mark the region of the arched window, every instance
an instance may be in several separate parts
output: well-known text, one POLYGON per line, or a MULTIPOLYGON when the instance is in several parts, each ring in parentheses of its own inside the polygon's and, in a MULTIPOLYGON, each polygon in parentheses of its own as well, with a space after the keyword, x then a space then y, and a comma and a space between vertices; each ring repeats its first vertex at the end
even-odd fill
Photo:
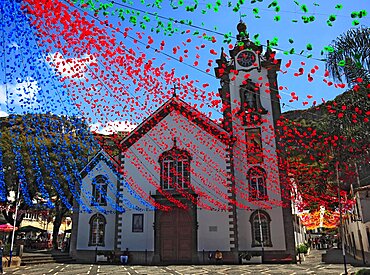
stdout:
POLYGON ((267 175, 264 169, 260 167, 256 166, 257 167, 253 167, 248 171, 247 175, 249 188, 249 198, 252 200, 268 200, 266 184, 266 181, 267 175))
POLYGON ((176 140, 174 140, 174 147, 170 150, 165 152, 159 157, 159 161, 161 169, 161 185, 162 189, 168 190, 182 188, 187 188, 190 184, 190 166, 191 156, 187 151, 179 149, 176 145, 176 140))
POLYGON ((92 182, 92 200, 91 204, 93 205, 106 206, 107 204, 106 196, 107 196, 108 179, 104 176, 102 175, 98 175, 100 176, 95 177, 92 182))
POLYGON ((256 210, 258 211, 253 212, 250 218, 250 220, 252 231, 252 247, 255 247, 262 246, 262 241, 264 246, 265 247, 272 247, 271 236, 271 232, 270 225, 271 219, 267 212, 260 210, 256 210))
POLYGON ((96 214, 91 217, 89 224, 90 224, 89 247, 90 246, 104 246, 105 244, 105 232, 106 220, 104 216, 100 214, 96 214))

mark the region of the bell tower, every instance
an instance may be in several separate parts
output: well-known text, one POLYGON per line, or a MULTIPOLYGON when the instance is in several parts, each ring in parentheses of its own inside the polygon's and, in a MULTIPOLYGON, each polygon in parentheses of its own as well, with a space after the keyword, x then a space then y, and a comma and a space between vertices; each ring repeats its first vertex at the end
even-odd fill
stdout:
POLYGON ((280 103, 278 92, 277 73, 280 69, 281 59, 276 59, 268 41, 265 51, 262 46, 250 41, 245 22, 240 22, 237 26, 238 34, 235 46, 230 50, 228 56, 222 49, 220 58, 216 60, 215 76, 220 79, 221 87, 219 91, 223 106, 223 126, 233 137, 235 141, 231 149, 230 160, 234 180, 231 184, 235 198, 240 204, 245 205, 248 210, 234 207, 234 214, 237 237, 237 251, 259 251, 262 247, 263 256, 273 255, 276 259, 279 255, 291 255, 295 260, 295 250, 292 214, 290 204, 282 195, 283 187, 281 183, 283 174, 278 165, 278 138, 276 134, 276 123, 281 114, 280 103), (261 226, 261 216, 267 221, 261 226), (256 229, 256 224, 261 227, 256 229))
POLYGON ((237 42, 232 50, 230 50, 229 55, 225 54, 223 48, 220 58, 216 60, 217 66, 215 70, 216 77, 220 79, 221 87, 219 90, 223 105, 224 121, 224 127, 230 132, 232 132, 232 122, 240 123, 244 126, 250 127, 254 125, 261 125, 265 121, 269 120, 276 121, 281 114, 277 85, 277 73, 280 69, 281 59, 275 59, 275 53, 268 45, 266 50, 263 54, 263 47, 252 42, 249 38, 245 22, 240 22, 237 26, 238 33, 237 42))

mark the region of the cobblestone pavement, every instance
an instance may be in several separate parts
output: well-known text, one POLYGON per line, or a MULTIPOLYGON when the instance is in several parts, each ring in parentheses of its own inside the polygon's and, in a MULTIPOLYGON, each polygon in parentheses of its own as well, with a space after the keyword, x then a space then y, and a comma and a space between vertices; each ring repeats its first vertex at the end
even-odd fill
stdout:
MULTIPOLYGON (((228 274, 232 275, 253 274, 310 274, 342 274, 344 270, 343 265, 339 264, 329 264, 321 263, 321 251, 313 251, 302 264, 286 264, 282 265, 278 264, 270 265, 265 264, 255 265, 203 265, 161 266, 130 266, 110 265, 88 264, 60 264, 56 263, 35 265, 22 267, 5 269, 5 274, 24 275, 62 274, 71 275, 80 275, 84 274, 91 275, 100 275, 107 274, 111 275, 118 274, 128 275, 139 274, 157 275, 162 274, 174 274, 178 275, 193 274, 228 274)), ((347 265, 348 274, 352 274, 362 268, 347 265)))

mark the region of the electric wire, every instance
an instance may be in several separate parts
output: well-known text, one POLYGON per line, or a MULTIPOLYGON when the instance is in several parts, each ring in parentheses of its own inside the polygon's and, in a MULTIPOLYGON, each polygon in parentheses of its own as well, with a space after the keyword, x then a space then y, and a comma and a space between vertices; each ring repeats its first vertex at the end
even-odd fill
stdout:
MULTIPOLYGON (((141 43, 144 44, 145 46, 145 43, 141 43)), ((96 17, 95 19, 97 19, 96 17)), ((135 39, 134 37, 133 39, 135 39)), ((139 42, 141 42, 140 40, 139 42)))

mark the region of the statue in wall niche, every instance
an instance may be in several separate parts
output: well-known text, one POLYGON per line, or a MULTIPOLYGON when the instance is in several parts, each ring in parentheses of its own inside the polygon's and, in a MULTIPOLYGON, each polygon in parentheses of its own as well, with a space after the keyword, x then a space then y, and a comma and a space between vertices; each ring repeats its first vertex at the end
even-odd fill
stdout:
POLYGON ((256 115, 259 117, 268 113, 267 109, 265 109, 262 105, 260 96, 260 87, 250 80, 246 80, 246 84, 240 86, 241 109, 240 111, 243 115, 249 113, 256 115))

